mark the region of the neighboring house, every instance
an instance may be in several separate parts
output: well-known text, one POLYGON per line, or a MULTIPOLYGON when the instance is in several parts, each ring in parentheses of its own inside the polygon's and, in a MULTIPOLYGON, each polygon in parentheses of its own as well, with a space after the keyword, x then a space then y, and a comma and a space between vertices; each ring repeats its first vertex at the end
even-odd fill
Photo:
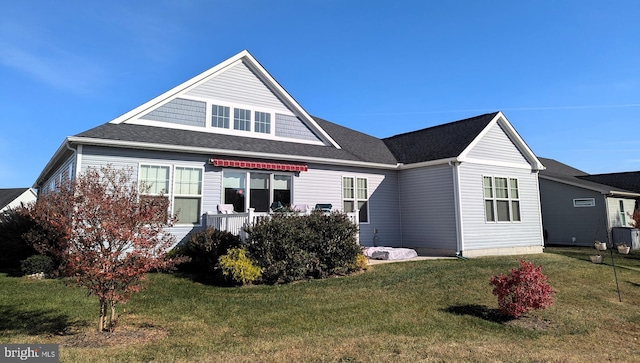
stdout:
POLYGON ((169 230, 180 240, 192 230, 219 223, 217 211, 268 213, 275 203, 302 209, 313 208, 317 205, 348 213, 359 224, 359 242, 365 246, 379 245, 414 248, 421 253, 462 254, 469 257, 492 254, 539 253, 543 248, 542 225, 538 188, 538 172, 543 166, 502 113, 498 112, 383 139, 379 139, 309 115, 246 50, 110 122, 65 139, 37 180, 34 187, 47 191, 66 178, 72 178, 88 168, 108 164, 131 168, 136 179, 152 185, 149 194, 163 193, 170 199, 170 212, 178 214, 177 224, 169 230))
POLYGON ((601 175, 590 175, 584 172, 552 159, 539 158, 546 167, 540 174, 540 188, 541 204, 545 234, 546 244, 552 244, 590 246, 597 240, 611 244, 612 228, 619 227, 629 227, 630 217, 636 207, 636 201, 640 196, 640 192, 609 185, 597 181, 611 181, 616 178, 607 179, 601 175))
POLYGON ((0 189, 0 213, 4 212, 10 209, 13 209, 19 206, 29 204, 27 203, 35 202, 37 196, 34 190, 30 188, 9 188, 7 189, 0 189))

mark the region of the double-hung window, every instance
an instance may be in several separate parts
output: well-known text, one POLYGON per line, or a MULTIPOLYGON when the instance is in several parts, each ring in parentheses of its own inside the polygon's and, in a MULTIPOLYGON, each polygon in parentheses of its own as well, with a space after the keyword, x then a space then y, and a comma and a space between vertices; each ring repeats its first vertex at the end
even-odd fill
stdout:
POLYGON ((357 206, 358 212, 359 223, 369 223, 368 212, 368 187, 366 178, 343 177, 343 211, 346 213, 354 212, 357 206))
POLYGON ((234 129, 236 130, 251 131, 251 111, 246 109, 234 108, 234 129))
POLYGON ((518 179, 513 178, 501 177, 483 176, 483 182, 484 198, 485 220, 488 222, 521 222, 518 179))
POLYGON ((202 195, 202 178, 203 172, 202 168, 181 167, 177 166, 175 169, 174 188, 174 201, 173 210, 176 217, 176 224, 198 224, 200 219, 202 195))
MULTIPOLYGON (((138 179, 140 191, 140 201, 143 206, 155 204, 161 199, 167 199, 167 206, 168 204, 168 198, 170 178, 170 166, 152 165, 141 165, 138 179)), ((168 209, 164 214, 159 217, 161 222, 166 222, 168 219, 168 209)))

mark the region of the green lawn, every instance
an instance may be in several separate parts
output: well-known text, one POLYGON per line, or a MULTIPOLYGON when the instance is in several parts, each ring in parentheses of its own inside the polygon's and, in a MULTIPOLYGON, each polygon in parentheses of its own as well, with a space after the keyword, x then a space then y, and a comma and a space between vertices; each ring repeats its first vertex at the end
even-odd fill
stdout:
MULTIPOLYGON (((587 256, 596 250, 585 248, 548 248, 544 254, 524 256, 528 260, 542 266, 557 294, 552 308, 529 314, 527 319, 506 323, 493 319, 497 301, 491 293, 490 277, 518 266, 519 256, 477 258, 468 260, 433 260, 376 265, 364 273, 353 276, 304 282, 287 285, 226 288, 206 286, 176 275, 150 274, 145 290, 135 296, 129 304, 120 307, 119 331, 132 333, 121 338, 132 343, 109 346, 77 347, 81 338, 94 329, 98 306, 96 298, 85 296, 84 290, 57 280, 36 281, 0 275, 0 343, 60 343, 61 361, 234 361, 318 361, 325 362, 468 361, 472 362, 519 361, 634 361, 640 357, 640 253, 635 251, 625 257, 614 252, 622 302, 618 298, 609 251, 602 265, 592 264, 587 256), (156 333, 155 339, 145 342, 135 335, 136 329, 156 333), (523 322, 538 323, 532 327, 518 324, 523 322)), ((105 335, 106 346, 117 337, 105 335)))

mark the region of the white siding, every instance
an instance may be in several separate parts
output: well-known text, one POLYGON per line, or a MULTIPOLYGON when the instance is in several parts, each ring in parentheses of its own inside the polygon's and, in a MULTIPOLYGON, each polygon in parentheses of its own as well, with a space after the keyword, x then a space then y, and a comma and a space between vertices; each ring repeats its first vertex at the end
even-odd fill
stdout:
POLYGON ((467 156, 473 159, 487 160, 523 164, 528 164, 527 160, 524 157, 504 131, 498 122, 488 130, 488 131, 469 152, 467 156))
POLYGON ((460 168, 460 181, 461 209, 463 228, 463 250, 473 250, 499 248, 542 246, 543 242, 538 191, 537 174, 525 169, 482 165, 483 164, 461 163, 460 168), (492 176, 517 178, 519 186, 521 222, 486 222, 484 212, 483 176, 492 176))
POLYGON ((399 187, 402 221, 402 229, 403 245, 410 248, 431 249, 455 251, 457 247, 456 228, 455 205, 453 179, 453 168, 446 164, 437 166, 404 170, 400 172, 400 180, 399 187))
POLYGON ((378 230, 379 245, 399 247, 401 245, 400 216, 398 205, 397 188, 397 175, 395 171, 383 171, 355 168, 347 168, 340 170, 329 167, 317 165, 309 165, 309 171, 300 173, 300 177, 294 178, 293 204, 306 204, 312 208, 319 203, 331 203, 334 210, 342 211, 342 176, 350 176, 368 179, 369 209, 369 223, 360 225, 360 243, 364 246, 373 246, 374 229, 378 230))
POLYGON ((41 190, 45 192, 47 191, 54 190, 56 185, 64 180, 68 180, 72 179, 75 174, 75 154, 71 154, 51 175, 42 185, 41 190))
POLYGON ((610 228, 617 227, 631 227, 629 223, 632 219, 629 213, 633 213, 635 206, 635 200, 631 199, 617 198, 607 198, 608 210, 609 226, 610 228), (620 202, 622 202, 624 207, 624 212, 620 207, 620 202))
POLYGON ((228 102, 261 106, 287 113, 291 112, 269 88, 243 63, 239 63, 228 69, 222 72, 210 80, 188 92, 187 95, 200 97, 228 102))

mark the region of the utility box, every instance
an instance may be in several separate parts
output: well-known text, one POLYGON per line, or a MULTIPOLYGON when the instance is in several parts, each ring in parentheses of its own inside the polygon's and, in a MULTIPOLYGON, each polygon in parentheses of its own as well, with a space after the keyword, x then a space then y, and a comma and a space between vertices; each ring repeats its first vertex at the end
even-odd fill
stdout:
POLYGON ((621 244, 623 243, 631 247, 632 250, 640 249, 640 230, 636 228, 622 227, 612 227, 612 237, 614 245, 621 244))

